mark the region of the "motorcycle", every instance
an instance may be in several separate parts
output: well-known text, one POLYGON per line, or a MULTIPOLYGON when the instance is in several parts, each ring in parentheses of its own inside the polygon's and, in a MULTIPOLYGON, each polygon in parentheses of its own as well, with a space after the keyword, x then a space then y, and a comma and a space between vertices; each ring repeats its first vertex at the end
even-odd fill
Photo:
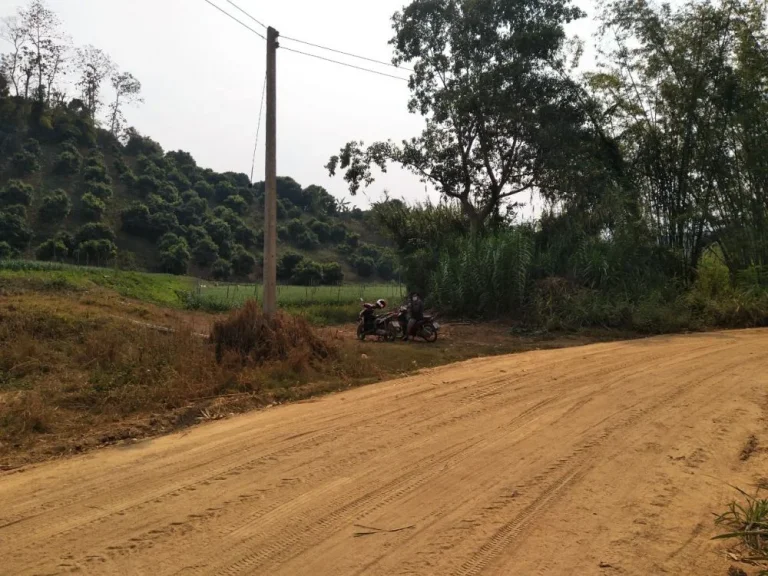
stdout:
MULTIPOLYGON (((436 315, 425 315, 423 319, 416 324, 414 331, 411 337, 419 337, 427 342, 434 343, 437 339, 440 326, 436 319, 436 315)), ((389 322, 388 331, 390 340, 402 339, 406 334, 408 322, 408 306, 402 306, 396 314, 392 314, 389 322)))
POLYGON ((361 299, 361 303, 363 303, 363 308, 359 314, 358 319, 357 336, 362 342, 368 336, 375 336, 379 340, 391 340, 391 332, 389 326, 391 320, 394 315, 393 313, 388 313, 380 315, 376 315, 375 311, 379 308, 372 304, 366 303, 361 299))

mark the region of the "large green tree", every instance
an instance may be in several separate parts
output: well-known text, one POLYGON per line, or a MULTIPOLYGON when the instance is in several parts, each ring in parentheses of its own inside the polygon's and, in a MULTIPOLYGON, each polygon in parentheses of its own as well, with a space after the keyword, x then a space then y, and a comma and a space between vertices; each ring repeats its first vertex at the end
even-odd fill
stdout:
POLYGON ((545 165, 548 150, 557 143, 559 133, 573 123, 576 85, 565 75, 566 44, 564 25, 584 14, 568 0, 415 0, 393 16, 395 63, 411 65, 409 110, 423 115, 427 124, 421 135, 400 143, 378 142, 366 148, 362 143, 350 142, 326 165, 332 175, 341 167, 352 193, 373 182, 372 166, 385 171, 389 163, 398 164, 433 185, 442 195, 458 202, 475 230, 479 230, 506 199, 535 187, 545 165))

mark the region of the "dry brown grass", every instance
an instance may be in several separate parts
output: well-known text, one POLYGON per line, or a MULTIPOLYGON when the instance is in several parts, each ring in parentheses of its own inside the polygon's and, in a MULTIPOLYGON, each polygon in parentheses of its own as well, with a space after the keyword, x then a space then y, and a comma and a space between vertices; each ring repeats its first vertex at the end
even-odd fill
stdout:
POLYGON ((215 322, 211 331, 210 340, 215 345, 217 361, 221 362, 224 354, 228 352, 235 352, 243 363, 251 362, 260 365, 266 362, 286 361, 292 358, 304 358, 309 362, 328 359, 337 352, 329 339, 320 335, 305 318, 290 315, 280 311, 272 318, 266 318, 256 300, 247 300, 243 307, 234 311, 225 319, 215 322))
POLYGON ((586 337, 543 341, 510 337, 506 327, 449 327, 437 344, 382 344, 356 341, 351 323, 348 331, 313 330, 304 320, 281 314, 272 322, 266 322, 255 303, 217 323, 215 317, 169 310, 119 298, 108 292, 94 291, 87 293, 30 293, 9 295, 0 302, 0 470, 28 462, 84 451, 109 443, 164 433, 192 424, 267 405, 291 401, 407 374, 416 370, 473 357, 537 348, 581 344, 596 340, 586 337), (159 331, 139 322, 166 326, 171 330, 159 331), (199 337, 200 332, 211 333, 213 338, 199 337), (217 361, 217 342, 221 361, 217 361))

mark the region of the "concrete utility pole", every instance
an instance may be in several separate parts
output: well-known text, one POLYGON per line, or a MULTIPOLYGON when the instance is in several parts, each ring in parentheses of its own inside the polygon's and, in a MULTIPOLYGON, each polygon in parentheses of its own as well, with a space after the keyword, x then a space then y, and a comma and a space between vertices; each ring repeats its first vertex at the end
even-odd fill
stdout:
POLYGON ((273 316, 277 310, 276 268, 277 256, 277 202, 276 179, 276 53, 278 46, 278 31, 270 26, 267 30, 267 81, 266 154, 265 195, 264 260, 263 280, 264 284, 263 299, 263 311, 268 316, 273 316))

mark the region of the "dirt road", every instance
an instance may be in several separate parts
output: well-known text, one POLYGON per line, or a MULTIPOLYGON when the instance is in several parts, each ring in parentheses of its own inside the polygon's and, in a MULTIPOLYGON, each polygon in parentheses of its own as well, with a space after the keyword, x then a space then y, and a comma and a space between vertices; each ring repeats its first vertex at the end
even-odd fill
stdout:
POLYGON ((751 433, 762 439, 768 374, 768 331, 749 331, 640 340, 477 360, 313 401, 208 424, 177 435, 0 475, 0 573, 4 574, 197 575, 294 575, 499 574, 540 575, 687 574, 725 575, 730 564, 722 544, 712 542, 712 514, 735 494, 726 482, 749 488, 766 468, 767 456, 758 450, 744 462, 739 455, 751 433))

